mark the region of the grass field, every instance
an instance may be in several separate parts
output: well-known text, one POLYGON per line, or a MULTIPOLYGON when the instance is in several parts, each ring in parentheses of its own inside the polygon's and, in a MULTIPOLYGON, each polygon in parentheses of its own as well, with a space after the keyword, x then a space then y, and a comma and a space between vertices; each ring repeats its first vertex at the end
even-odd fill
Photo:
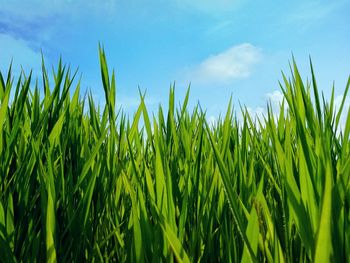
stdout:
POLYGON ((39 86, 30 74, 22 74, 19 79, 14 79, 10 72, 0 74, 0 262, 26 261, 31 262, 162 262, 350 262, 350 116, 349 109, 343 106, 349 88, 350 78, 346 86, 343 103, 339 109, 335 108, 334 95, 328 100, 319 94, 311 64, 311 82, 303 82, 293 60, 290 78, 283 76, 280 86, 284 94, 284 101, 278 116, 269 105, 265 119, 255 119, 242 109, 243 121, 238 121, 230 103, 225 116, 214 125, 208 125, 204 110, 198 105, 192 112, 187 109, 189 91, 180 107, 175 108, 174 89, 170 88, 168 112, 159 111, 153 115, 148 112, 144 102, 144 94, 140 93, 140 104, 132 120, 115 107, 117 98, 114 73, 109 75, 104 51, 100 49, 101 72, 106 101, 104 109, 96 106, 89 92, 85 97, 80 94, 79 82, 71 71, 60 63, 52 75, 47 73, 44 64, 42 82, 45 94, 39 94, 39 86), (340 130, 340 114, 347 116, 345 126, 340 130), (139 122, 143 122, 143 128, 139 128, 139 122))

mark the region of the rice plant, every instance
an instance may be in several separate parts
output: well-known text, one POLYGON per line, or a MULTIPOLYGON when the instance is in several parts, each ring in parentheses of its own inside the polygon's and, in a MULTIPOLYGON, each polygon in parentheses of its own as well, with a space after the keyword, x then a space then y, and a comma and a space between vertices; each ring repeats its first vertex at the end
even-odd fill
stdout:
POLYGON ((350 262, 350 142, 350 111, 344 107, 350 83, 349 77, 340 109, 335 109, 334 93, 329 101, 319 94, 311 63, 311 82, 303 82, 293 60, 290 78, 284 75, 280 85, 284 97, 278 117, 268 103, 266 118, 256 119, 242 108, 243 121, 238 120, 230 102, 226 115, 214 125, 208 125, 204 110, 198 105, 192 110, 188 110, 189 89, 181 106, 175 108, 175 88, 170 89, 168 111, 164 112, 161 105, 157 113, 150 114, 145 105, 145 94, 140 92, 140 105, 130 120, 123 111, 116 108, 116 84, 114 72, 110 75, 104 50, 99 48, 101 74, 106 102, 103 108, 96 105, 90 93, 80 94, 80 81, 76 79, 76 73, 60 62, 52 74, 48 73, 43 61, 41 86, 32 79, 32 74, 22 74, 15 80, 10 66, 9 71, 0 75, 0 262, 7 262, 165 262, 350 262), (341 113, 347 116, 344 127, 340 128, 341 113))

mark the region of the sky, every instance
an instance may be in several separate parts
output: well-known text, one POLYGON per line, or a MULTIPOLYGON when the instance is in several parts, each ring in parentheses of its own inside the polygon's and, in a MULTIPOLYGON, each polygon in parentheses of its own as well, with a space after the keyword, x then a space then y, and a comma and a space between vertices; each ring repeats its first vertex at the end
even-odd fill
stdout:
POLYGON ((99 42, 105 47, 109 68, 115 70, 117 86, 117 104, 130 113, 134 112, 139 102, 139 89, 147 92, 146 103, 150 110, 156 112, 159 104, 166 108, 170 84, 174 84, 177 104, 182 101, 189 85, 191 85, 190 108, 200 102, 202 108, 206 109, 208 118, 214 119, 225 112, 231 95, 237 112, 243 104, 254 114, 264 114, 268 99, 277 105, 282 98, 278 82, 282 80, 282 71, 290 77, 289 65, 293 55, 304 79, 310 78, 309 55, 312 60, 320 90, 329 98, 333 81, 338 100, 344 90, 350 71, 350 0, 328 1, 315 0, 303 1, 188 0, 123 0, 0 0, 0 70, 5 73, 12 59, 14 71, 18 75, 22 67, 26 72, 31 68, 36 76, 40 76, 42 51, 47 66, 56 65, 60 57, 74 69, 78 68, 82 78, 82 90, 91 90, 97 103, 104 104, 104 96, 99 68, 98 49, 99 42))

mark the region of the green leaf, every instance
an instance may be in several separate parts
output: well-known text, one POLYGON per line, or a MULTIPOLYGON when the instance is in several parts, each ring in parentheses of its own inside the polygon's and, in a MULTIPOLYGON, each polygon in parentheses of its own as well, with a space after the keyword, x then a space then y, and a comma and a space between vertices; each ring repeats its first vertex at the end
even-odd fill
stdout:
POLYGON ((237 226, 238 231, 247 247, 249 254, 253 261, 254 262, 258 262, 254 254, 254 251, 244 231, 242 216, 240 215, 237 200, 238 196, 234 194, 234 191, 232 185, 230 181, 229 174, 226 166, 219 151, 216 146, 208 124, 205 122, 209 136, 212 147, 220 170, 220 175, 222 179, 227 197, 230 205, 235 222, 237 226))
POLYGON ((318 228, 315 253, 314 258, 314 262, 332 262, 332 233, 331 231, 333 222, 332 221, 332 175, 330 163, 327 161, 326 165, 326 169, 324 190, 322 203, 322 207, 320 220, 318 228))
POLYGON ((15 233, 14 222, 14 210, 12 194, 9 194, 8 198, 8 202, 6 216, 6 226, 7 236, 9 240, 9 245, 12 251, 13 251, 14 247, 14 237, 15 233))
POLYGON ((98 153, 107 133, 107 130, 105 130, 95 145, 91 152, 89 157, 86 162, 85 162, 81 173, 78 180, 77 184, 75 185, 74 192, 76 192, 82 182, 85 178, 85 177, 93 162, 95 158, 98 153))
MULTIPOLYGON (((253 207, 250 213, 250 214, 246 231, 246 234, 249 242, 251 246, 255 257, 257 256, 258 247, 259 231, 259 225, 258 216, 254 207, 253 207)), ((246 245, 245 244, 241 262, 253 262, 253 258, 251 258, 248 250, 246 245)))
POLYGON ((172 229, 169 224, 165 221, 163 217, 161 215, 160 221, 163 232, 172 250, 175 255, 178 262, 188 263, 191 262, 186 252, 181 244, 181 243, 176 235, 172 230, 172 229))
POLYGON ((132 215, 133 229, 134 237, 133 241, 135 254, 135 262, 144 262, 143 255, 143 246, 141 229, 139 217, 138 212, 138 206, 136 197, 136 193, 133 190, 126 175, 124 173, 123 176, 123 181, 126 188, 130 195, 132 202, 132 215))
POLYGON ((51 263, 52 262, 57 262, 57 258, 55 244, 54 240, 55 234, 55 212, 54 205, 51 193, 50 186, 48 186, 47 189, 48 190, 47 194, 48 198, 47 200, 46 219, 46 261, 51 263))
POLYGON ((6 119, 7 112, 9 99, 10 92, 10 88, 8 88, 5 92, 5 93, 4 97, 0 106, 0 154, 2 154, 3 150, 3 133, 4 123, 6 119))
POLYGON ((64 120, 65 120, 65 116, 66 115, 62 114, 61 115, 55 124, 53 128, 50 133, 49 138, 50 145, 53 146, 58 142, 60 134, 61 134, 62 129, 64 120))

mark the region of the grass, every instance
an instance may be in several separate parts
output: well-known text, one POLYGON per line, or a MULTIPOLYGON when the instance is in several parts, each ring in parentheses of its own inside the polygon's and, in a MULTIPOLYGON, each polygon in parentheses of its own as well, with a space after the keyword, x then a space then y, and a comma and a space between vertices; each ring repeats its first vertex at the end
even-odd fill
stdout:
POLYGON ((243 121, 238 121, 230 105, 225 116, 213 126, 208 125, 205 114, 199 105, 191 112, 187 109, 189 90, 181 106, 175 108, 174 88, 170 89, 168 111, 165 116, 161 106, 157 115, 150 116, 145 105, 144 94, 140 93, 140 104, 133 118, 128 120, 125 114, 114 107, 117 99, 114 73, 109 75, 105 54, 100 47, 101 73, 106 101, 104 109, 95 105, 91 95, 81 96, 79 81, 74 81, 75 75, 60 62, 51 81, 43 63, 42 80, 44 95, 40 94, 38 83, 33 81, 31 75, 22 74, 16 81, 10 72, 0 75, 0 253, 2 262, 81 262, 198 262, 350 262, 350 256, 350 146, 349 142, 350 124, 350 111, 343 107, 350 83, 350 77, 346 87, 342 107, 335 109, 334 93, 329 101, 319 94, 311 63, 311 82, 303 82, 294 61, 291 67, 291 78, 284 76, 280 85, 285 97, 278 117, 268 105, 266 118, 255 120, 242 108, 243 121), (340 114, 347 115, 345 126, 340 130, 340 114), (140 130, 138 124, 142 121, 144 125, 140 130))

